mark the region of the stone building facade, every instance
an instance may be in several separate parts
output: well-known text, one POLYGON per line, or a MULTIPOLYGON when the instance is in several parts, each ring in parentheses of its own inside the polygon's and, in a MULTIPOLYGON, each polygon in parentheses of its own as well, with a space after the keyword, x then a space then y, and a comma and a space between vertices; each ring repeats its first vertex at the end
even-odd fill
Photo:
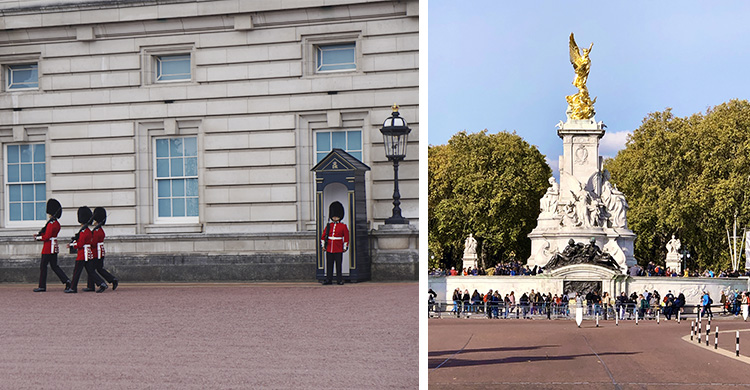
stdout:
MULTIPOLYGON (((216 0, 0 1, 0 65, 3 69, 0 96, 0 155, 3 183, 0 200, 0 281, 32 281, 36 277, 40 247, 31 237, 45 222, 43 203, 52 196, 63 204, 61 244, 77 230, 76 208, 83 205, 107 208, 107 265, 124 277, 137 280, 313 280, 315 273, 315 176, 310 170, 331 148, 341 147, 370 167, 366 185, 373 279, 417 279, 419 101, 419 5, 417 0, 393 1, 342 0, 268 1, 216 0), (385 157, 380 128, 395 101, 412 129, 406 159, 400 166, 401 209, 411 225, 396 229, 382 226, 392 209, 393 166, 385 157)), ((60 253, 63 269, 71 266, 73 256, 60 253)))

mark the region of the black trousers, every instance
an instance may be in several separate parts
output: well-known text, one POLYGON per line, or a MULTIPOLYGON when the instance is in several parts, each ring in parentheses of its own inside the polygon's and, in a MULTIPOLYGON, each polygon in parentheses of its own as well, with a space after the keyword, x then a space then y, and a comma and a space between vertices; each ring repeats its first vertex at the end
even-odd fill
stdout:
POLYGON ((75 261, 75 265, 71 287, 72 290, 76 291, 81 274, 84 268, 85 268, 89 277, 93 278, 94 283, 98 286, 104 284, 104 282, 95 271, 93 262, 91 261, 79 260, 81 261, 75 261))
POLYGON ((62 269, 59 266, 57 262, 58 260, 58 253, 52 254, 42 254, 41 260, 40 271, 39 288, 46 289, 47 274, 48 274, 47 266, 49 263, 49 266, 58 277, 64 285, 69 279, 62 269))
POLYGON ((326 282, 332 282, 334 262, 336 266, 337 280, 339 282, 343 282, 342 265, 343 253, 333 253, 327 252, 326 255, 327 262, 326 267, 326 282))
MULTIPOLYGON (((113 275, 103 268, 103 258, 98 259, 94 259, 88 262, 93 262, 93 267, 96 273, 97 273, 105 280, 109 283, 111 283, 116 279, 113 275)), ((95 285, 92 277, 90 272, 87 278, 87 286, 89 289, 93 289, 95 285)))

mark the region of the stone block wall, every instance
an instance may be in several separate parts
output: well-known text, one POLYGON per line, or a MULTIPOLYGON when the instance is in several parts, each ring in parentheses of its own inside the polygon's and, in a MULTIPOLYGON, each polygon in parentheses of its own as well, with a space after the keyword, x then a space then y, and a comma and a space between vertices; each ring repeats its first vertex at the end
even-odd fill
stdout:
MULTIPOLYGON (((184 234, 115 236, 106 238, 105 267, 124 282, 260 281, 316 281, 315 245, 319 242, 312 231, 300 233, 236 234, 184 234)), ((371 233, 372 280, 380 281, 397 280, 417 280, 418 258, 416 244, 418 232, 413 228, 383 234, 376 232, 371 233)), ((29 235, 23 238, 13 237, 0 237, 0 283, 36 283, 39 275, 41 245, 29 235)), ((58 262, 70 278, 74 266, 75 254, 69 254, 65 247, 69 238, 61 235, 58 262)), ((59 281, 50 270, 48 277, 51 286, 59 281)))
MULTIPOLYGON (((13 64, 38 63, 39 88, 11 90, 4 81, 0 87, 0 163, 3 169, 6 145, 44 143, 46 198, 57 198, 63 206, 61 243, 77 230, 76 209, 83 205, 107 208, 108 266, 139 280, 304 280, 314 267, 315 197, 314 176, 316 132, 362 130, 362 161, 372 168, 366 175, 367 212, 373 240, 373 279, 417 279, 416 230, 399 249, 380 242, 378 228, 390 216, 393 170, 385 156, 380 128, 395 101, 412 129, 399 173, 404 216, 418 226, 419 64, 419 1, 342 0, 338 1, 152 0, 136 1, 30 0, 0 0, 0 67, 3 73, 13 64), (156 206, 155 139, 184 136, 197 138, 198 218, 160 218, 156 206), (356 43, 356 70, 325 73, 315 72, 315 44, 343 41, 356 43), (190 54, 190 80, 161 83, 154 80, 156 57, 167 53, 190 54)), ((45 221, 10 221, 8 186, 0 186, 0 281, 29 281, 38 266, 39 245, 30 239, 45 221)), ((61 255, 63 266, 73 267, 65 255, 61 255)))

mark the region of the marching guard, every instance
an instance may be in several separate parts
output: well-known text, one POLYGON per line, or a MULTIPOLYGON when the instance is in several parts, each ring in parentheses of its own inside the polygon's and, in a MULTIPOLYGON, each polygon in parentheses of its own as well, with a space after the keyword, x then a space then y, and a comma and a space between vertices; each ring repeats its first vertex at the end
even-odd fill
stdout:
POLYGON ((349 240, 349 233, 347 225, 341 221, 344 216, 344 207, 340 202, 336 201, 329 206, 329 217, 332 221, 326 227, 321 238, 321 245, 326 252, 326 279, 324 285, 332 285, 333 269, 335 263, 337 275, 337 284, 343 285, 342 265, 343 253, 348 250, 349 240))
POLYGON ((72 240, 68 245, 71 249, 77 249, 77 254, 72 282, 70 287, 64 293, 77 293, 77 286, 84 266, 89 276, 94 279, 94 283, 100 286, 96 292, 100 293, 107 289, 107 285, 95 272, 93 264, 93 254, 91 248, 91 240, 92 234, 88 227, 93 215, 91 209, 86 206, 83 206, 78 208, 78 221, 81 225, 79 232, 74 236, 72 240))
MULTIPOLYGON (((118 286, 118 279, 115 277, 103 267, 103 262, 105 253, 104 244, 105 233, 102 227, 106 222, 106 210, 102 207, 96 207, 93 211, 93 223, 94 227, 92 231, 91 248, 92 248, 94 257, 93 262, 95 273, 97 273, 110 284, 111 282, 113 292, 118 286)), ((85 288, 81 291, 94 291, 94 278, 92 277, 92 273, 88 273, 87 288, 85 288)))
POLYGON ((44 227, 35 235, 35 239, 43 242, 40 271, 39 286, 32 291, 37 292, 42 292, 46 291, 47 272, 47 264, 50 267, 60 280, 66 286, 67 291, 70 287, 71 281, 57 263, 59 248, 57 241, 57 237, 60 230, 60 224, 57 220, 61 217, 62 211, 62 206, 56 199, 52 198, 47 201, 46 210, 48 220, 44 227))

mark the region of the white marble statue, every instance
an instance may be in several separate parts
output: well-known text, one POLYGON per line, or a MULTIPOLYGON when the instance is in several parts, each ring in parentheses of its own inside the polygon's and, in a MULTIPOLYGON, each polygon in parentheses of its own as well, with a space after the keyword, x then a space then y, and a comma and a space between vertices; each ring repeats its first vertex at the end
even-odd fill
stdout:
POLYGON ((540 248, 537 252, 535 256, 540 261, 546 262, 554 255, 559 252, 557 246, 551 243, 547 240, 544 241, 540 248))
POLYGON ((602 193, 601 197, 610 215, 609 218, 610 227, 621 228, 627 228, 627 221, 626 214, 629 207, 624 194, 620 191, 609 181, 610 175, 608 171, 604 170, 603 176, 602 193))
POLYGON ((575 200, 575 206, 578 223, 576 226, 582 226, 589 227, 594 225, 592 218, 591 211, 592 197, 588 190, 586 190, 582 184, 578 182, 578 190, 576 191, 570 190, 575 200))
POLYGON ((558 201, 559 197, 559 186, 554 177, 550 177, 548 181, 550 185, 545 194, 540 200, 540 209, 541 213, 550 213, 554 214, 557 210, 558 201))
POLYGON ((470 258, 477 257, 476 246, 477 248, 477 242, 476 240, 470 232, 470 235, 467 237, 465 241, 464 258, 470 258))
POLYGON ((679 239, 675 238, 674 234, 673 234, 671 239, 666 245, 666 247, 668 254, 678 254, 678 252, 681 247, 681 243, 679 239))
POLYGON ((567 204, 563 205, 563 217, 561 221, 560 220, 560 225, 565 226, 580 226, 581 224, 578 219, 575 203, 571 199, 567 204))

